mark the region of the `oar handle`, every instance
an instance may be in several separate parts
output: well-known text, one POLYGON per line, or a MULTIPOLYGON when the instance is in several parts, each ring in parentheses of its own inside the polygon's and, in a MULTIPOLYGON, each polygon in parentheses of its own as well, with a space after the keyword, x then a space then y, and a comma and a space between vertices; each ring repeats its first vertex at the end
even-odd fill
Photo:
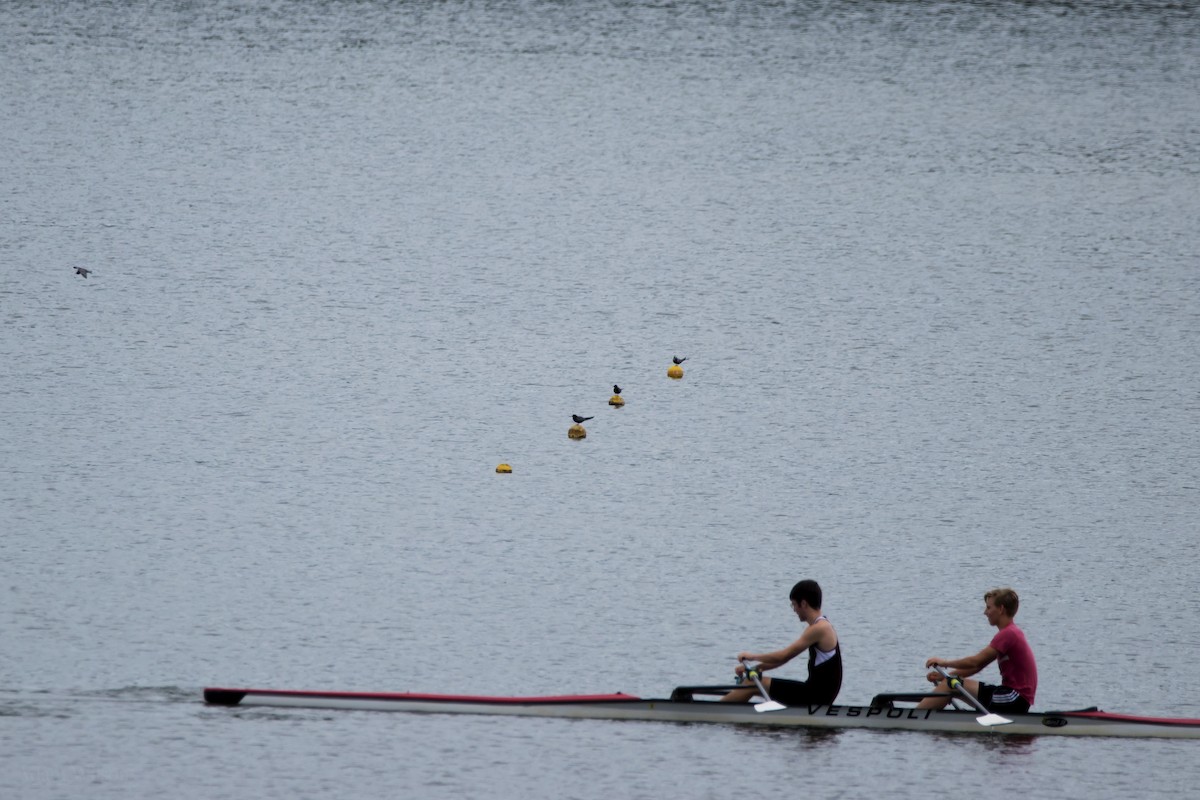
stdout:
POLYGON ((941 674, 944 678, 950 682, 952 688, 956 688, 956 684, 960 684, 962 679, 955 675, 951 675, 942 665, 934 665, 934 670, 941 674))
POLYGON ((986 714, 990 713, 980 700, 968 691, 959 676, 950 674, 945 668, 940 665, 934 665, 934 669, 946 679, 950 688, 956 691, 981 713, 986 714))
POLYGON ((744 676, 752 680, 762 694, 769 699, 761 682, 761 669, 757 666, 752 666, 744 659, 738 659, 746 671, 744 676))
POLYGON ((762 671, 758 665, 752 666, 748 663, 746 659, 738 659, 745 671, 743 677, 743 678, 752 680, 757 683, 759 680, 762 671))
POLYGON ((752 680, 759 693, 763 698, 763 702, 755 705, 755 710, 761 712, 781 710, 785 708, 782 704, 775 702, 769 695, 760 678, 760 671, 758 666, 751 667, 745 659, 739 659, 745 670, 745 674, 752 680))

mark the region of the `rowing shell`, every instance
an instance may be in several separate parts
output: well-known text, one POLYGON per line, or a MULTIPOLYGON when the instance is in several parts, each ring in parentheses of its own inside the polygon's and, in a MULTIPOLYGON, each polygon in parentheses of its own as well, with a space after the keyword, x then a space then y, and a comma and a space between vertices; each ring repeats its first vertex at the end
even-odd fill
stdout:
POLYGON ((1010 714, 1011 724, 987 727, 978 724, 975 711, 918 709, 914 707, 836 705, 798 706, 770 712, 758 712, 748 704, 692 700, 687 687, 682 687, 669 699, 646 699, 625 694, 523 697, 503 697, 394 693, 372 693, 210 688, 204 690, 205 703, 220 706, 256 706, 549 717, 555 718, 727 723, 835 729, 856 728, 962 733, 994 733, 1008 735, 1051 735, 1188 738, 1200 739, 1200 719, 1158 718, 1113 714, 1095 710, 1010 714))

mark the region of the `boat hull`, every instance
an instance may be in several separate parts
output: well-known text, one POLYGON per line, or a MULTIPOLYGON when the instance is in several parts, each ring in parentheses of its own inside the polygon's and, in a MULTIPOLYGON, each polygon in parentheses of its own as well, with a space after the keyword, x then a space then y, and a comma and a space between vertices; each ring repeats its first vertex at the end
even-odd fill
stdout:
POLYGON ((208 688, 204 693, 206 703, 221 706, 256 706, 451 714, 530 716, 559 718, 741 724, 822 729, 870 729, 1028 736, 1032 735, 1185 738, 1200 739, 1200 720, 1140 717, 1093 711, 1046 712, 1010 715, 1011 724, 988 727, 976 722, 977 712, 846 705, 795 706, 772 712, 758 712, 749 704, 647 699, 622 694, 551 697, 473 697, 469 696, 208 688))

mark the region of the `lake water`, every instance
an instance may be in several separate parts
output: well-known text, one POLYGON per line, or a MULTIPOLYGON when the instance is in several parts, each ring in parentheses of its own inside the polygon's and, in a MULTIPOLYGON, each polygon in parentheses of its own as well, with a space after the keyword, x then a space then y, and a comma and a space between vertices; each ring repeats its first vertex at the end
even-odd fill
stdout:
POLYGON ((674 685, 724 682, 738 650, 776 648, 799 634, 786 592, 802 576, 820 580, 846 654, 845 703, 923 687, 923 659, 969 655, 989 641, 981 593, 1012 584, 1042 673, 1037 705, 1199 718, 1200 602, 1194 570, 1200 503, 1200 9, 1190 3, 830 2, 44 2, 0 5, 0 771, 0 796, 19 798, 277 797, 718 798, 742 796, 1072 798, 1187 797, 1200 779, 1199 743, 764 731, 712 726, 205 708, 203 685, 514 694, 616 692, 664 697, 674 685), (593 416, 584 441, 567 440, 571 414, 593 416), (672 355, 688 356, 682 381, 665 377, 672 355), (623 386, 625 408, 607 406, 613 382, 623 386))

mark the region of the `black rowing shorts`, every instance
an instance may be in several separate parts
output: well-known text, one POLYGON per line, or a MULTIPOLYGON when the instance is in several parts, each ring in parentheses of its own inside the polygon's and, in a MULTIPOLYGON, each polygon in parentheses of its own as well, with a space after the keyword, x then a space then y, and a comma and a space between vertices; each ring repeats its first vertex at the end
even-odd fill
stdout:
POLYGON ((813 686, 807 682, 776 678, 771 678, 770 684, 767 688, 772 700, 787 706, 823 705, 832 704, 836 698, 837 690, 813 686))
POLYGON ((1029 712, 1030 705, 1017 691, 1003 685, 997 686, 979 682, 978 700, 990 711, 1000 713, 1020 714, 1029 712))

